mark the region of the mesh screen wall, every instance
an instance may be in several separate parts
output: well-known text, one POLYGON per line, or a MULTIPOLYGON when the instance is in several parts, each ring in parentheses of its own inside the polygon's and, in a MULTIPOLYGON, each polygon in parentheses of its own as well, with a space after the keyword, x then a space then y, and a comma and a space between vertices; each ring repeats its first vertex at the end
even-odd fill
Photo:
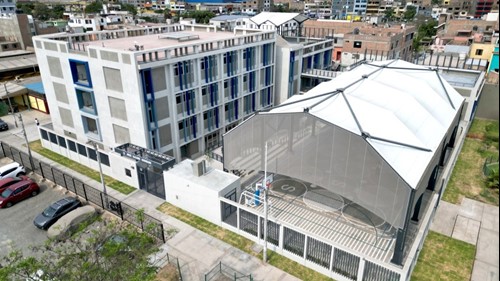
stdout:
POLYGON ((362 206, 383 219, 395 227, 403 228, 411 189, 368 143, 363 138, 337 126, 323 121, 307 113, 261 113, 248 119, 239 126, 224 135, 224 167, 228 170, 264 170, 264 144, 268 142, 268 172, 290 176, 322 187, 340 195, 362 206))

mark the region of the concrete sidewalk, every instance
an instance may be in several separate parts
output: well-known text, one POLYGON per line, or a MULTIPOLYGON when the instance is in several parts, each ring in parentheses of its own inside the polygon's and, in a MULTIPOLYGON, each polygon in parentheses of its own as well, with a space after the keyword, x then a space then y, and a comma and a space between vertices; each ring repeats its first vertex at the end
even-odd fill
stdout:
POLYGON ((473 200, 464 198, 459 206, 443 201, 441 201, 431 226, 431 230, 471 244, 476 245, 476 255, 472 274, 471 281, 499 281, 499 207, 494 206, 473 200))
MULTIPOLYGON (((242 251, 227 244, 155 209, 166 201, 141 190, 135 191, 128 195, 124 195, 108 187, 107 193, 112 196, 138 209, 143 208, 147 214, 163 222, 166 232, 174 229, 177 233, 161 247, 162 253, 158 255, 157 265, 162 265, 166 263, 165 252, 179 258, 183 280, 204 280, 204 274, 208 272, 220 262, 231 267, 243 274, 252 274, 253 280, 291 281, 300 280, 281 270, 264 263, 260 260, 242 251)), ((33 156, 79 179, 86 184, 102 191, 102 185, 98 182, 50 160, 32 151, 33 156)), ((22 151, 27 151, 22 133, 19 129, 0 133, 0 140, 22 151)), ((29 142, 39 138, 33 121, 27 128, 29 142)), ((30 118, 34 119, 37 114, 30 114, 30 118)))

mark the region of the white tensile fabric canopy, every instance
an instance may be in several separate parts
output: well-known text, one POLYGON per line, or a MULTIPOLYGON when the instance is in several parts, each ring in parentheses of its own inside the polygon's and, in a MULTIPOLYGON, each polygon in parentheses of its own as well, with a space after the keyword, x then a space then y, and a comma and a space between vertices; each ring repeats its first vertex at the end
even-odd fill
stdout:
POLYGON ((402 227, 405 220, 411 189, 425 189, 427 183, 423 180, 429 173, 442 149, 443 142, 460 112, 464 98, 433 70, 402 61, 397 60, 364 64, 314 88, 304 95, 294 96, 282 104, 267 112, 257 113, 224 136, 224 167, 229 170, 263 170, 263 145, 268 142, 268 171, 289 176, 315 184, 357 203, 397 227, 402 227))

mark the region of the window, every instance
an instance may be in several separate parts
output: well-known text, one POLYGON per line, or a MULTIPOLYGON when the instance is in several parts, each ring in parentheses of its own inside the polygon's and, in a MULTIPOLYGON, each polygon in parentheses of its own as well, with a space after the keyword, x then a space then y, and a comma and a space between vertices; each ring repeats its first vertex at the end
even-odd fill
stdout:
POLYGON ((57 142, 57 138, 55 134, 51 133, 49 133, 50 139, 51 142, 55 144, 59 144, 57 142))
POLYGON ((93 95, 93 92, 83 91, 78 89, 76 90, 77 96, 77 98, 80 110, 89 113, 96 115, 98 113, 97 112, 93 95))
POLYGON ((64 137, 58 136, 57 137, 59 145, 60 146, 64 148, 66 148, 66 141, 64 137))
POLYGON ((105 165, 109 167, 110 165, 109 159, 108 155, 104 154, 100 152, 99 153, 101 159, 101 163, 104 165, 105 165))
POLYGON ((82 116, 82 120, 84 127, 85 132, 86 134, 90 134, 94 135, 91 137, 95 138, 99 138, 99 132, 97 120, 95 119, 84 116, 82 116))
POLYGON ((476 55, 480 56, 483 55, 483 50, 481 49, 476 49, 475 54, 476 55))
POLYGON ((40 130, 42 138, 45 140, 49 140, 48 136, 47 131, 44 130, 40 130))
POLYGON ((353 43, 353 47, 356 48, 361 48, 362 46, 362 42, 360 41, 354 41, 353 43))
POLYGON ((71 151, 76 152, 77 152, 76 146, 75 142, 71 141, 72 140, 67 140, 68 146, 71 151))
POLYGON ((97 155, 95 150, 90 148, 87 148, 88 152, 88 154, 89 158, 90 158, 95 161, 97 161, 97 155))
POLYGON ((125 167, 125 172, 126 176, 131 177, 131 173, 130 169, 126 169, 125 167))
POLYGON ((86 148, 85 146, 81 144, 77 144, 78 149, 78 153, 83 156, 87 157, 86 148))
POLYGON ((74 83, 79 85, 88 87, 92 87, 92 83, 90 78, 90 74, 88 64, 87 62, 78 61, 74 60, 70 60, 70 67, 72 75, 73 81, 74 83))

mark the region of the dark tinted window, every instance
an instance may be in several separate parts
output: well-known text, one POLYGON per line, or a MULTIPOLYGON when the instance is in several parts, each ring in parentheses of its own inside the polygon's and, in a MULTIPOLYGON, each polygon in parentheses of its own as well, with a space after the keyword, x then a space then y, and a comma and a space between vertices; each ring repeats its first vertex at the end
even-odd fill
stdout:
POLYGON ((78 144, 77 143, 78 147, 78 150, 79 154, 83 155, 83 156, 87 157, 86 147, 84 145, 78 144))
POLYGON ((71 141, 72 140, 67 140, 68 144, 70 150, 74 152, 77 152, 76 146, 75 142, 71 141))
POLYGON ((66 145, 66 141, 64 137, 58 136, 57 135, 59 146, 60 146, 64 148, 68 147, 66 145))
POLYGON ((42 138, 45 140, 49 140, 48 137, 48 135, 46 131, 41 129, 40 131, 41 133, 42 138))
POLYGON ((110 166, 109 158, 108 155, 104 154, 99 152, 101 160, 101 162, 103 165, 110 166))
POLYGON ((89 158, 90 158, 95 161, 97 161, 97 155, 95 150, 90 148, 88 148, 88 152, 89 158))
POLYGON ((55 144, 58 144, 56 135, 52 133, 49 133, 50 139, 51 142, 55 144))

